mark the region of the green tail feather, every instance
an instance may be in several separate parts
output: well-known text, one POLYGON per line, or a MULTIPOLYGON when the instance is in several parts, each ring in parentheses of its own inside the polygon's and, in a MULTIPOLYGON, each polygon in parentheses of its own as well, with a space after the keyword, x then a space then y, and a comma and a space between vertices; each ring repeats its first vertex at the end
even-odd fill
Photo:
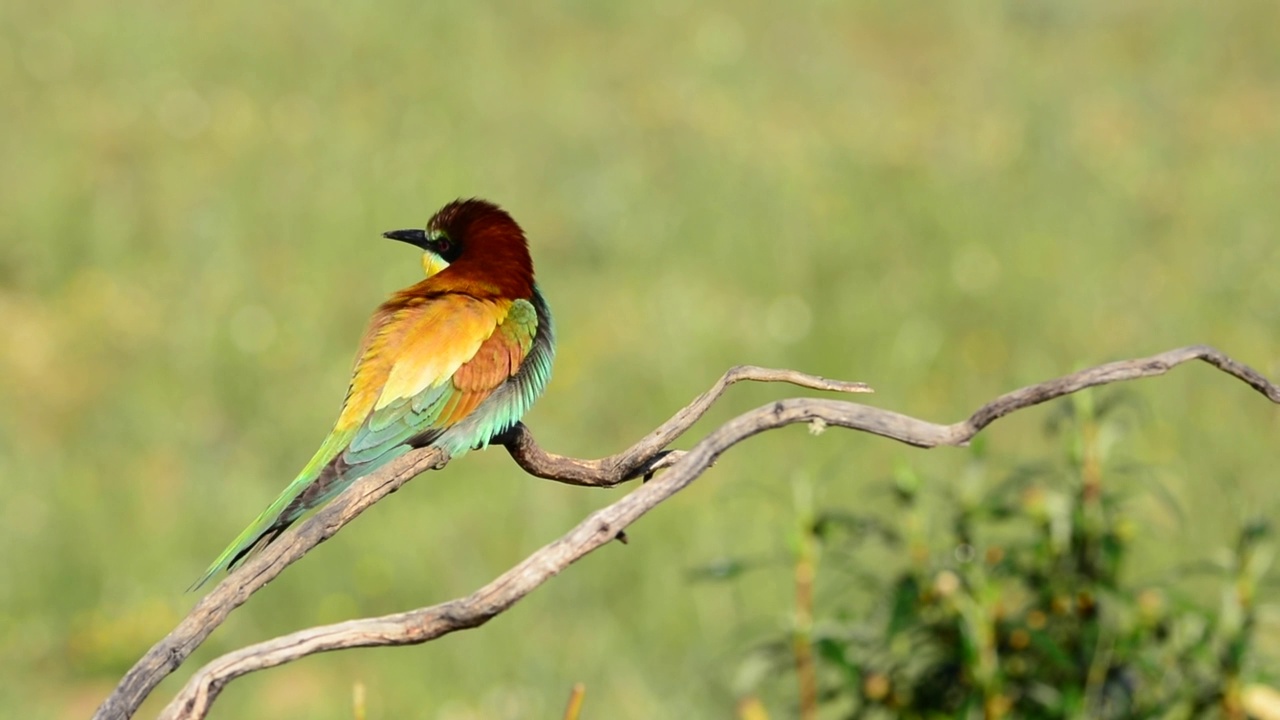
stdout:
POLYGON ((301 475, 228 546, 207 569, 203 575, 190 587, 189 591, 198 589, 214 575, 223 570, 230 570, 256 551, 270 543, 305 510, 300 509, 293 513, 294 517, 286 517, 285 513, 315 478, 301 475))
POLYGON ((317 506, 335 495, 348 484, 353 478, 337 471, 331 464, 342 452, 354 433, 354 428, 345 432, 332 432, 307 465, 272 504, 261 513, 216 559, 188 591, 198 589, 219 571, 231 569, 274 540, 291 524, 309 509, 317 506))

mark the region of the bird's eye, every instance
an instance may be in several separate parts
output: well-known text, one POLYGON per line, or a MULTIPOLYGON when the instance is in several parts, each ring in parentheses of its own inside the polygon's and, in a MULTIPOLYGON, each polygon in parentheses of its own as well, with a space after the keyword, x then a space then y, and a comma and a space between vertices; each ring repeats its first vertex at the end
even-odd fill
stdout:
POLYGON ((446 237, 441 237, 437 239, 435 244, 438 254, 443 255, 448 254, 452 247, 450 240, 446 237))

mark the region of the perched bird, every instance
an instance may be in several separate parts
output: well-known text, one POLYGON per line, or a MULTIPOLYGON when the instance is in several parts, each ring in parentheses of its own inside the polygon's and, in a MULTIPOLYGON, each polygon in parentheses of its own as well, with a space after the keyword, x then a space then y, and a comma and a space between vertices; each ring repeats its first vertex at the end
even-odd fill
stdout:
POLYGON ((455 458, 471 449, 485 447, 491 439, 514 425, 542 393, 550 378, 555 346, 551 315, 537 285, 525 235, 512 217, 495 205, 479 199, 453 201, 437 212, 424 229, 390 231, 383 236, 421 247, 425 279, 392 295, 373 315, 359 347, 352 378, 336 424, 308 464, 274 502, 220 554, 194 587, 198 587, 220 570, 233 568, 247 556, 267 545, 308 510, 325 503, 356 480, 415 447, 438 446, 455 458))

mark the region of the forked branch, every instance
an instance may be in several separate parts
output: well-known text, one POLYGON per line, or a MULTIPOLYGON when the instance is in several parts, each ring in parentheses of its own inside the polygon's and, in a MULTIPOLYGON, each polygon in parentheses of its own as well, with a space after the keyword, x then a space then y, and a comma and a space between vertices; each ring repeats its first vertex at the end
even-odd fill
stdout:
MULTIPOLYGON (((1090 387, 1163 374, 1175 366, 1198 358, 1243 381, 1275 403, 1280 403, 1280 388, 1255 370, 1208 346, 1191 346, 1145 358, 1109 363, 1014 391, 985 404, 964 421, 943 426, 874 407, 834 399, 796 398, 778 401, 743 414, 722 425, 683 454, 665 448, 699 419, 730 384, 744 380, 785 382, 811 389, 851 392, 870 391, 865 385, 825 379, 792 371, 741 366, 731 369, 709 390, 627 451, 599 460, 582 460, 549 454, 540 448, 522 424, 500 439, 519 465, 532 475, 575 485, 606 487, 665 469, 665 473, 589 516, 566 535, 536 551, 512 569, 466 597, 407 612, 307 629, 228 653, 200 669, 164 711, 164 718, 203 718, 225 684, 245 674, 289 662, 316 653, 354 647, 419 644, 458 630, 482 625, 583 556, 608 542, 635 520, 695 480, 728 448, 755 434, 794 423, 816 423, 871 433, 923 448, 964 445, 989 424, 1009 413, 1090 387)), ((412 452, 355 484, 325 508, 228 577, 196 605, 189 616, 140 660, 96 713, 95 718, 128 718, 162 679, 178 667, 230 612, 289 565, 368 507, 426 469, 442 467, 448 459, 433 449, 412 452)))

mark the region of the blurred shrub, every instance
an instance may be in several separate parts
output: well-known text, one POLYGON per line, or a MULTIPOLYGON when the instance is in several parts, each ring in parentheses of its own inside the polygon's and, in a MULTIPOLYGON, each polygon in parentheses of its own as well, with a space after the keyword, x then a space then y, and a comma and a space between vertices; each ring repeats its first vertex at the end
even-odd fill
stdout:
POLYGON ((762 643, 741 667, 741 692, 758 708, 758 697, 799 708, 802 718, 1121 718, 1274 717, 1274 691, 1256 682, 1261 673, 1253 656, 1259 589, 1272 556, 1270 524, 1264 520, 1249 521, 1218 560, 1182 567, 1171 582, 1141 586, 1126 584, 1124 572, 1138 528, 1132 508, 1134 478, 1151 479, 1142 466, 1120 458, 1124 428, 1133 408, 1126 395, 1114 393, 1097 402, 1085 393, 1059 406, 1046 429, 1065 443, 1062 458, 1020 467, 992 483, 984 443, 973 443, 971 471, 954 483, 927 483, 903 468, 889 484, 899 512, 888 518, 846 512, 801 510, 792 556, 796 590, 795 620, 787 635, 762 643), (1188 575, 1205 581, 1222 599, 1215 609, 1197 601, 1205 587, 1189 587, 1188 575), (815 603, 815 584, 839 584, 846 574, 854 579, 833 595, 815 603))

